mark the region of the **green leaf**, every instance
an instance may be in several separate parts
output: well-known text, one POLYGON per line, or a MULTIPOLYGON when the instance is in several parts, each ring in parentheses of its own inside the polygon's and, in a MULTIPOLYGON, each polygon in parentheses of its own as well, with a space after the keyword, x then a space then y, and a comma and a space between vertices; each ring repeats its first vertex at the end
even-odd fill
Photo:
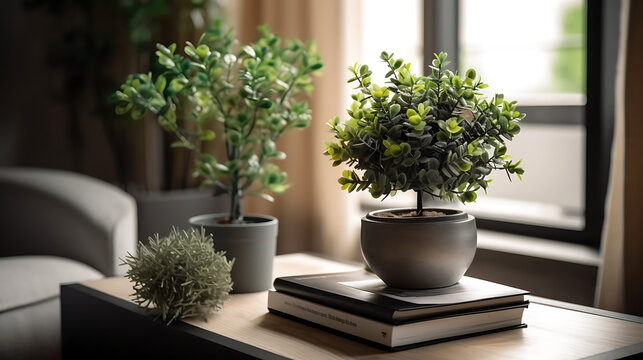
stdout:
POLYGON ((465 202, 475 202, 477 198, 477 194, 476 193, 472 191, 468 191, 463 194, 463 196, 462 200, 465 202))
POLYGON ((158 48, 157 54, 166 55, 164 56, 171 57, 172 55, 172 54, 170 50, 165 46, 163 44, 157 43, 156 46, 157 50, 158 48))
POLYGON ((159 76, 156 81, 155 87, 156 89, 159 93, 163 93, 163 92, 165 89, 167 82, 166 78, 162 75, 159 75, 159 76))
POLYGON ((413 125, 417 125, 421 122, 421 118, 420 116, 416 114, 417 115, 411 115, 413 116, 409 117, 409 122, 413 125))
POLYGON ((246 45, 242 47, 242 51, 249 56, 254 58, 255 56, 256 58, 256 54, 254 50, 251 46, 247 45, 246 45))
POLYGON ((389 115, 392 119, 394 117, 400 112, 401 108, 399 104, 392 104, 389 108, 389 115))
POLYGON ((452 77, 451 80, 452 85, 457 89, 460 89, 462 86, 462 81, 459 76, 456 75, 452 77))
POLYGON ((465 159, 462 159, 457 162, 458 169, 463 172, 466 172, 470 170, 472 166, 472 164, 469 160, 465 159))
POLYGON ((188 71, 190 68, 192 63, 191 61, 187 59, 183 59, 180 64, 181 64, 181 70, 184 72, 188 71))
POLYGON ((507 132, 508 130, 508 120, 506 117, 501 115, 498 119, 498 124, 500 125, 501 129, 503 132, 507 132))
POLYGON ((130 113, 130 117, 131 115, 132 119, 137 120, 141 118, 145 115, 146 112, 145 109, 139 106, 135 106, 131 109, 130 113))
POLYGON ((286 159, 287 156, 285 152, 277 151, 275 152, 273 152, 270 157, 271 158, 279 160, 283 160, 286 159))
POLYGON ((156 53, 158 57, 158 63, 168 68, 172 68, 176 65, 175 64, 173 60, 157 51, 156 53))
POLYGON ((267 109, 271 108, 273 104, 272 101, 271 101, 267 99, 264 99, 260 101, 258 105, 259 108, 267 109))
POLYGON ((198 57, 193 46, 187 45, 184 48, 184 52, 189 56, 193 58, 198 58, 198 57))
POLYGON ((274 153, 276 149, 276 147, 275 142, 269 139, 268 139, 264 141, 263 146, 263 151, 264 153, 269 155, 274 153))
POLYGON ((209 76, 214 80, 218 80, 221 75, 223 69, 220 67, 215 67, 210 69, 209 76))
POLYGON ((199 58, 204 59, 209 55, 210 51, 209 47, 205 44, 200 44, 196 49, 196 54, 199 58))
POLYGON ((275 201, 274 197, 268 194, 264 193, 259 193, 259 196, 264 199, 270 202, 274 202, 275 201))
POLYGON ((180 79, 178 78, 174 78, 170 83, 169 89, 173 92, 176 93, 180 92, 185 86, 184 82, 180 79))
POLYGON ((446 121, 446 129, 449 133, 454 134, 455 134, 459 133, 462 129, 463 128, 458 125, 458 122, 456 118, 452 118, 446 121))
POLYGON ((127 103, 117 105, 115 109, 116 114, 121 115, 125 114, 126 113, 132 109, 133 105, 132 101, 127 103))
POLYGON ((503 103, 504 99, 504 95, 502 94, 496 94, 494 99, 495 99, 494 101, 496 105, 501 105, 503 103))
POLYGON ((323 66, 323 64, 321 63, 318 63, 314 64, 308 68, 310 72, 311 71, 315 71, 320 70, 323 66))
POLYGON ((170 147, 174 148, 185 147, 186 147, 186 143, 182 141, 176 141, 172 143, 171 142, 170 147))
POLYGON ((209 129, 207 129, 203 131, 200 138, 203 141, 209 141, 214 139, 215 137, 215 132, 209 129))
POLYGON ((467 147, 468 153, 473 156, 479 156, 486 152, 485 151, 484 148, 481 147, 473 144, 474 143, 470 143, 467 147))
POLYGON ((242 140, 242 136, 240 132, 233 130, 228 130, 226 133, 225 138, 226 136, 226 141, 235 146, 237 146, 241 145, 242 140))
POLYGON ((232 54, 227 54, 223 56, 224 63, 227 65, 230 65, 236 62, 237 58, 232 54))

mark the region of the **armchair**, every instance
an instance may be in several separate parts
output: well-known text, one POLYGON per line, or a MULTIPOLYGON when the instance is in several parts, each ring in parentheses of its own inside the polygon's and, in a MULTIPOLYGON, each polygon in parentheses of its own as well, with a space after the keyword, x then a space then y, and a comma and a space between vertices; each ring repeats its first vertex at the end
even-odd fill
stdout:
POLYGON ((59 287, 61 283, 76 282, 123 274, 125 269, 119 266, 119 258, 136 251, 136 204, 132 197, 118 188, 103 181, 79 174, 56 170, 25 168, 0 168, 0 196, 2 209, 0 213, 0 330, 0 359, 60 358, 60 318, 59 287))

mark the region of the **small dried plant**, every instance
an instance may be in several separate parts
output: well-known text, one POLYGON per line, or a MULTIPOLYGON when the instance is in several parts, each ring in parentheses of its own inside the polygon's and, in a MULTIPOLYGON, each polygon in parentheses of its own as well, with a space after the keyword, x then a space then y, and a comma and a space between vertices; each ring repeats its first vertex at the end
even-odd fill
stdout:
POLYGON ((174 227, 167 237, 149 237, 149 245, 139 244, 137 256, 127 255, 122 264, 130 267, 126 275, 134 284, 134 300, 138 305, 152 310, 167 326, 175 320, 193 316, 206 316, 222 307, 224 301, 232 289, 232 283, 230 273, 234 260, 228 261, 223 251, 215 251, 211 234, 206 234, 203 228, 199 230, 193 228, 188 231, 180 231, 174 227))

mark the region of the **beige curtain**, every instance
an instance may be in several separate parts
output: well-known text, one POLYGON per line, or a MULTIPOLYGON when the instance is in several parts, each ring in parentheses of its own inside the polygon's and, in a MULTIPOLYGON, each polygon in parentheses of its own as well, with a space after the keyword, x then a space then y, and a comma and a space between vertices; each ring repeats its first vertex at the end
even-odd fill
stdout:
POLYGON ((243 43, 253 42, 258 35, 257 25, 267 24, 271 30, 284 38, 315 39, 324 64, 322 74, 314 79, 315 89, 308 99, 313 115, 311 126, 303 131, 296 130, 285 134, 277 144, 277 149, 287 152, 287 159, 278 164, 288 174, 291 188, 273 203, 257 198, 248 198, 245 202, 245 212, 271 214, 280 220, 277 253, 287 253, 299 251, 313 251, 341 258, 356 258, 359 253, 354 221, 350 220, 356 204, 355 199, 341 191, 336 181, 340 174, 340 170, 331 168, 329 161, 322 154, 324 150, 324 141, 332 139, 325 123, 329 119, 345 112, 343 94, 346 71, 343 58, 346 54, 344 11, 344 0, 245 0, 233 3, 232 13, 238 38, 243 43))
POLYGON ((643 116, 640 109, 640 100, 642 96, 643 70, 641 63, 643 56, 643 47, 641 43, 643 36, 643 23, 639 20, 643 14, 643 2, 623 0, 621 20, 621 35, 617 70, 615 126, 610 178, 606 208, 606 218, 602 241, 602 265, 599 271, 596 299, 596 306, 606 309, 643 316, 643 161, 643 116))

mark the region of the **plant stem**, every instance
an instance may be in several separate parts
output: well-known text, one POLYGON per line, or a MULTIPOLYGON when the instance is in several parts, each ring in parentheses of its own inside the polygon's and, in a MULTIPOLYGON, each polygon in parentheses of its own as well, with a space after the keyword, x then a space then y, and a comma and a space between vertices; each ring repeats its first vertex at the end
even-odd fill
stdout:
POLYGON ((293 78, 289 84, 288 89, 286 89, 286 90, 280 99, 279 104, 279 105, 283 105, 283 104, 287 98, 293 86, 295 86, 295 83, 297 79, 298 79, 300 75, 298 71, 298 74, 295 76, 293 78))
MULTIPOLYGON (((231 179, 231 183, 232 187, 230 194, 231 194, 230 221, 233 224, 238 224, 243 223, 242 206, 241 202, 242 198, 242 191, 240 183, 239 169, 236 169, 233 174, 231 179)), ((232 150, 232 156, 228 159, 234 160, 238 159, 240 155, 240 150, 241 150, 239 146, 234 146, 232 150)))
POLYGON ((239 178, 233 181, 233 185, 231 193, 231 199, 230 220, 231 224, 239 224, 243 223, 242 209, 241 198, 242 200, 241 194, 241 190, 239 186, 239 178))
POLYGON ((417 198, 417 203, 416 214, 417 216, 421 216, 422 215, 423 207, 423 195, 421 190, 416 190, 417 198))

